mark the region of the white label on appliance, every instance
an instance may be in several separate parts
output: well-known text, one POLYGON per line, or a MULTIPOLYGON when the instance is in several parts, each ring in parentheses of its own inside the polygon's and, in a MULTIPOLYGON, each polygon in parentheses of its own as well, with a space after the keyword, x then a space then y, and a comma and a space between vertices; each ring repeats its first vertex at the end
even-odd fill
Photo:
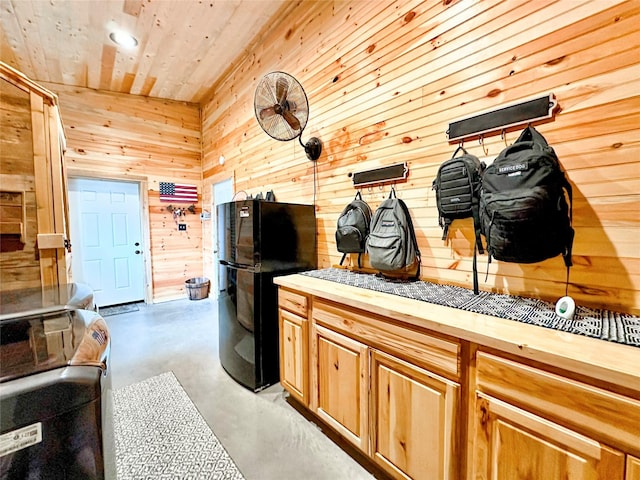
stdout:
POLYGON ((41 442, 42 440, 42 424, 40 422, 34 424, 0 435, 0 457, 7 455, 14 452, 31 446, 41 442))

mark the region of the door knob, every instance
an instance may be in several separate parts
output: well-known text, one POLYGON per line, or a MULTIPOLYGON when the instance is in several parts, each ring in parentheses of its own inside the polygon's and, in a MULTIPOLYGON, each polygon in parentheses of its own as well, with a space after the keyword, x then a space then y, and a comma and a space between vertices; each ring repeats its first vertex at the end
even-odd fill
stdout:
POLYGON ((136 247, 140 245, 140 243, 139 242, 135 242, 135 244, 134 244, 136 247))
POLYGON ((143 252, 140 250, 135 250, 134 254, 135 253, 136 254, 140 254, 143 252))

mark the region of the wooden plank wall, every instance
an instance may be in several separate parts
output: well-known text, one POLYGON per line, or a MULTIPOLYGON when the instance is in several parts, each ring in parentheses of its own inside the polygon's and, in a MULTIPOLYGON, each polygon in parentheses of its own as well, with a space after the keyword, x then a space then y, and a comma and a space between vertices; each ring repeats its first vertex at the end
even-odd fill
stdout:
MULTIPOLYGON (((640 159, 640 3, 619 1, 508 0, 495 2, 402 0, 394 2, 336 1, 290 1, 273 24, 214 87, 212 97, 202 105, 204 205, 211 205, 210 184, 222 178, 235 177, 235 191, 244 190, 253 194, 273 188, 278 200, 307 203, 316 202, 320 268, 337 264, 340 257, 335 247, 334 234, 338 214, 355 194, 348 173, 408 161, 410 171, 409 181, 397 185, 398 194, 411 207, 423 256, 422 278, 428 280, 471 287, 472 222, 457 221, 450 242, 442 242, 431 184, 439 165, 455 151, 445 135, 449 122, 519 100, 554 92, 560 108, 553 120, 536 126, 554 147, 573 187, 575 239, 569 292, 578 303, 640 313, 640 159), (264 74, 278 69, 290 73, 302 83, 310 102, 310 120, 302 140, 316 135, 325 143, 314 180, 314 168, 297 141, 277 142, 262 131, 253 115, 254 88, 264 74), (222 167, 217 161, 221 154, 227 159, 222 167)), ((486 256, 479 259, 481 289, 555 300, 565 294, 565 270, 560 256, 531 266, 492 261, 485 281, 486 256)), ((464 144, 473 154, 492 160, 506 144, 499 134, 485 137, 484 152, 477 139, 464 144)), ((388 188, 364 189, 363 196, 374 208, 388 194, 388 188)), ((513 142, 519 131, 507 131, 506 142, 513 142)), ((205 253, 205 274, 212 275, 211 263, 205 253)), ((205 252, 212 248, 205 238, 205 252)))
MULTIPOLYGON (((3 290, 13 290, 27 288, 36 288, 41 286, 40 264, 36 244, 38 230, 37 226, 33 141, 30 97, 29 93, 2 79, 0 83, 0 150, 1 154, 0 173, 0 190, 12 192, 24 192, 23 198, 25 215, 23 244, 2 239, 3 248, 0 254, 0 285, 3 290)), ((3 209, 0 213, 0 219, 6 218, 7 213, 3 209)))
POLYGON ((199 106, 194 104, 50 84, 46 86, 58 94, 61 114, 67 138, 66 164, 68 175, 138 181, 147 186, 148 204, 148 225, 143 221, 150 243, 152 297, 155 302, 182 298, 186 295, 184 285, 186 279, 202 275, 202 230, 199 205, 196 214, 188 214, 180 220, 187 225, 187 231, 178 231, 171 212, 165 210, 169 203, 159 201, 159 182, 163 181, 196 185, 201 192, 201 151, 199 106))

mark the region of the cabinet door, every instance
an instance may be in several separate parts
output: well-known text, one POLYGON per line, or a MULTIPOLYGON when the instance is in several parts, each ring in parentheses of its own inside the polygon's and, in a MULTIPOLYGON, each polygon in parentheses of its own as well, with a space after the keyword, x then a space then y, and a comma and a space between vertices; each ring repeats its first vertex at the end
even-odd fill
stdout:
POLYGON ((627 471, 625 480, 640 480, 640 459, 627 455, 627 471))
POLYGON ((400 478, 449 480, 456 478, 459 460, 456 450, 457 414, 459 407, 460 389, 458 384, 373 349, 371 355, 371 384, 373 427, 372 436, 372 451, 375 461, 400 478))
POLYGON ((496 480, 616 480, 624 479, 625 459, 621 452, 611 449, 594 440, 521 409, 478 392, 476 400, 476 432, 474 446, 475 479, 496 480))
POLYGON ((305 319, 285 310, 280 309, 279 313, 280 349, 280 378, 282 386, 289 391, 292 396, 305 405, 308 405, 308 320, 305 319))
POLYGON ((368 363, 368 350, 367 346, 323 327, 314 324, 313 329, 312 382, 312 393, 311 408, 325 421, 361 450, 368 454, 368 384, 369 380, 368 363))

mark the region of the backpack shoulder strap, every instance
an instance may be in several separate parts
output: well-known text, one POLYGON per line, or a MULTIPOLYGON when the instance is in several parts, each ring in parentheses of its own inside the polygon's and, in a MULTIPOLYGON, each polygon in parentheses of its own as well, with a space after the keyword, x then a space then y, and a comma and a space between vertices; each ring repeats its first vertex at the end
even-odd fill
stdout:
POLYGON ((451 218, 445 217, 440 217, 439 220, 440 226, 442 227, 443 231, 442 240, 445 241, 447 240, 448 232, 451 225, 453 221, 451 218))
MULTIPOLYGON (((566 248, 563 254, 563 259, 567 269, 572 266, 572 250, 575 233, 572 226, 573 221, 572 218, 572 205, 573 201, 572 192, 572 188, 564 173, 562 173, 562 187, 566 190, 569 200, 568 204, 569 210, 569 217, 570 223, 569 228, 566 248)), ((568 276, 568 270, 567 271, 567 278, 568 276)))
POLYGON ((570 222, 572 225, 572 200, 573 202, 572 193, 572 188, 564 173, 562 173, 562 186, 567 192, 569 200, 569 212, 570 222))
POLYGON ((402 199, 397 199, 398 204, 399 204, 403 211, 407 220, 407 227, 411 233, 411 240, 415 251, 418 264, 417 265, 417 270, 414 278, 418 280, 420 276, 421 264, 421 254, 418 245, 414 227, 408 206, 406 204, 402 199))
POLYGON ((479 192, 474 196, 472 206, 472 214, 474 227, 475 237, 475 242, 478 250, 480 254, 484 254, 484 249, 481 237, 481 227, 479 202, 478 198, 479 192))
MULTIPOLYGON (((486 167, 485 162, 481 162, 477 173, 478 177, 478 181, 472 194, 472 198, 471 209, 475 233, 476 245, 480 254, 484 254, 484 250, 481 238, 481 225, 479 209, 479 202, 482 185, 482 176, 486 167)), ((470 184, 473 186, 474 182, 470 172, 469 175, 470 184)))
POLYGON ((472 266, 473 284, 473 291, 475 295, 478 295, 479 293, 478 270, 477 272, 477 249, 478 251, 477 244, 474 247, 472 266))

